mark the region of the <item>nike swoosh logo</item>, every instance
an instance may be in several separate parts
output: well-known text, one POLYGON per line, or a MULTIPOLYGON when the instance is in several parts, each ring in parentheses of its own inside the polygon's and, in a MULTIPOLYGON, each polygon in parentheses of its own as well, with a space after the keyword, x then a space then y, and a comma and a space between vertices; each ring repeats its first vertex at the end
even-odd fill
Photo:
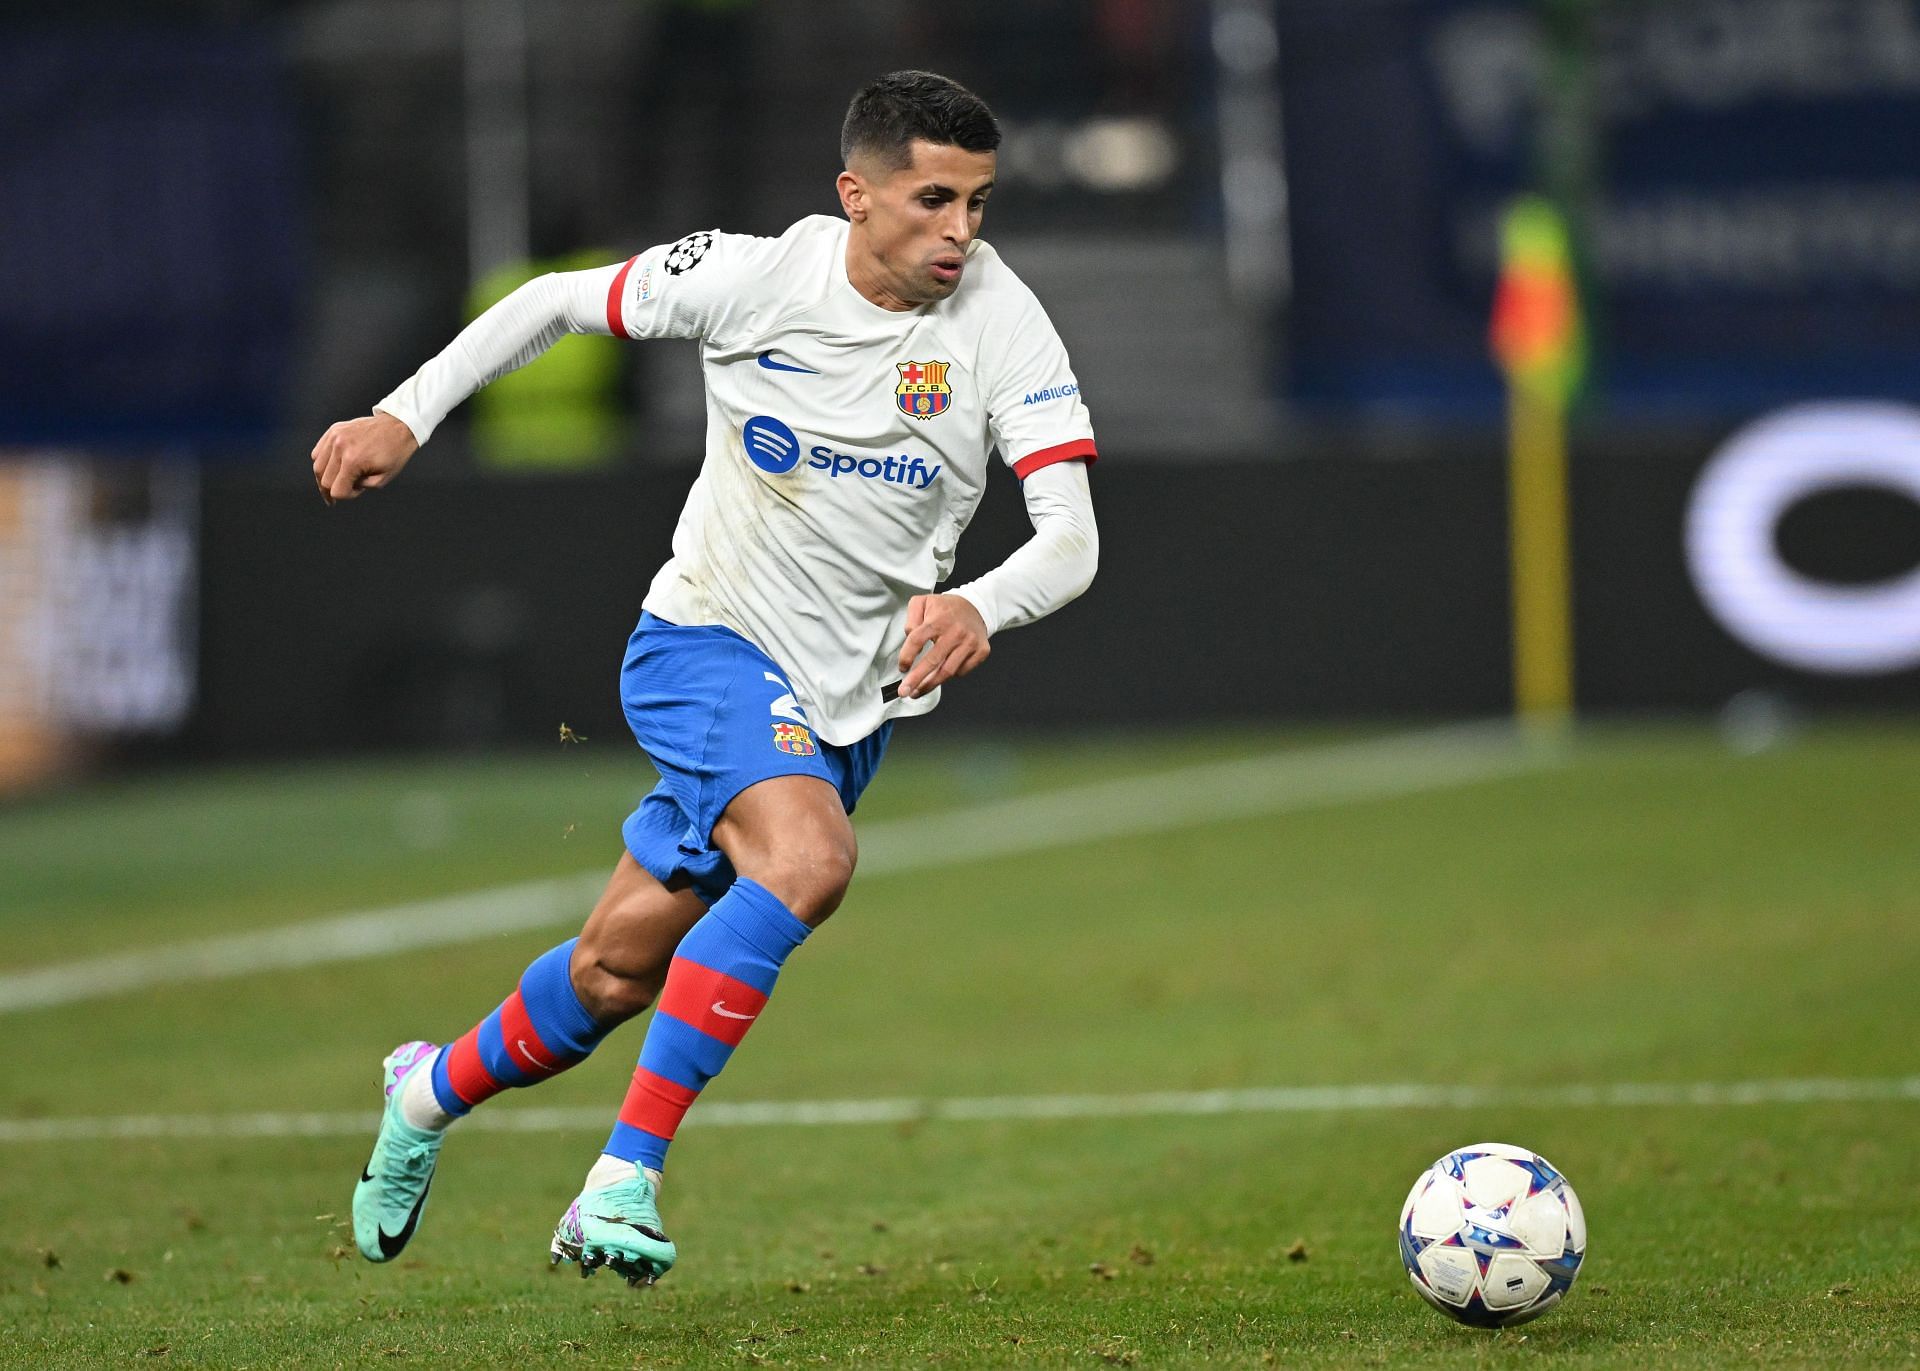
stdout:
POLYGON ((430 1180, 411 1211, 403 1228, 396 1234, 390 1235, 383 1228, 377 1229, 380 1249, 385 1259, 390 1259, 399 1253, 411 1238, 431 1187, 430 1180))
POLYGON ((517 1040, 517 1046, 530 1065, 536 1070, 543 1072, 551 1072, 554 1067, 539 1060, 528 1046, 526 1040, 517 1040))
POLYGON ((374 1178, 364 1166, 360 1182, 367 1183, 373 1182, 374 1178))
POLYGON ((758 355, 758 364, 764 369, 802 374, 817 375, 822 373, 812 369, 773 360, 773 350, 767 350, 758 355))
POLYGON ((653 1241, 664 1242, 669 1241, 663 1233, 655 1229, 621 1217, 595 1214, 592 1217, 600 1221, 629 1227, 653 1241))
POLYGON ((714 1002, 712 1012, 721 1016, 737 1020, 752 1020, 755 1016, 751 1014, 743 1014, 727 1010, 724 1006, 724 1000, 714 1002))

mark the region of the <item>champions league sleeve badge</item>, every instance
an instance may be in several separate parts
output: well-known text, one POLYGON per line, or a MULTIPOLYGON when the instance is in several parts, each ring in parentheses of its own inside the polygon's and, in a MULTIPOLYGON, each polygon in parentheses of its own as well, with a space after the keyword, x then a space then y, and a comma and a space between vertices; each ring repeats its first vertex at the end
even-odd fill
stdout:
POLYGON ((713 245, 713 236, 711 232, 701 231, 688 236, 675 243, 666 254, 664 264, 668 273, 672 275, 684 274, 698 264, 706 256, 713 245))
POLYGON ((950 364, 940 361, 895 363, 900 378, 895 389, 896 404, 902 412, 917 419, 926 420, 943 413, 951 402, 952 390, 946 379, 950 364))

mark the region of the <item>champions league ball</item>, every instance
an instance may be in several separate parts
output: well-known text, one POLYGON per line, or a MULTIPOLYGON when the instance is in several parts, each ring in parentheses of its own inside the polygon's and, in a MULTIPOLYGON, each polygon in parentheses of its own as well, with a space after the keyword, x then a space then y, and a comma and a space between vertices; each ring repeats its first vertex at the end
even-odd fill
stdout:
POLYGON ((1587 1238, 1584 1214, 1572 1187, 1547 1161, 1528 1150, 1504 1144, 1484 1142, 1444 1155, 1415 1181, 1400 1217, 1400 1253, 1415 1290, 1438 1310, 1459 1322, 1478 1327, 1507 1327, 1536 1318, 1559 1303, 1573 1284, 1584 1258, 1587 1238))

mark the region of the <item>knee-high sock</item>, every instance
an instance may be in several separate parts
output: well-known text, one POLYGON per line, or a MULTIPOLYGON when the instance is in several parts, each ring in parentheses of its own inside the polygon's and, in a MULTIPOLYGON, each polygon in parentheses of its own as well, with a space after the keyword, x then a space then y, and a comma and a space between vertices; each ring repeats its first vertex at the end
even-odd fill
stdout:
POLYGON ((443 1109, 457 1117, 506 1088, 536 1084, 585 1059, 610 1029, 596 1023, 582 1004, 570 981, 569 962, 577 937, 547 951, 528 966, 513 994, 477 1025, 438 1054, 434 1062, 432 1084, 435 1097, 443 1109))
POLYGON ((781 965, 811 930, 776 897, 754 881, 740 877, 683 938, 669 967, 662 995, 650 1022, 637 1069, 604 1152, 659 1171, 679 1122, 706 1082, 719 1073, 772 993, 781 965))

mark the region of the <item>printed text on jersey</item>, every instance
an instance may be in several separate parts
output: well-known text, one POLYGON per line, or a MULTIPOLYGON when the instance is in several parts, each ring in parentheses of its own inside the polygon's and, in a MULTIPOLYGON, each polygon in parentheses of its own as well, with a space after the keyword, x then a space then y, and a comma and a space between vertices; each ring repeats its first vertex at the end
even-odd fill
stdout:
MULTIPOLYGON (((877 455, 842 452, 824 444, 815 444, 806 450, 808 468, 825 472, 832 480, 847 476, 917 491, 929 490, 942 471, 942 463, 907 453, 877 455)), ((800 463, 801 443, 794 430, 781 419, 762 415, 748 419, 741 430, 742 446, 750 461, 761 470, 777 475, 789 473, 800 463)))

